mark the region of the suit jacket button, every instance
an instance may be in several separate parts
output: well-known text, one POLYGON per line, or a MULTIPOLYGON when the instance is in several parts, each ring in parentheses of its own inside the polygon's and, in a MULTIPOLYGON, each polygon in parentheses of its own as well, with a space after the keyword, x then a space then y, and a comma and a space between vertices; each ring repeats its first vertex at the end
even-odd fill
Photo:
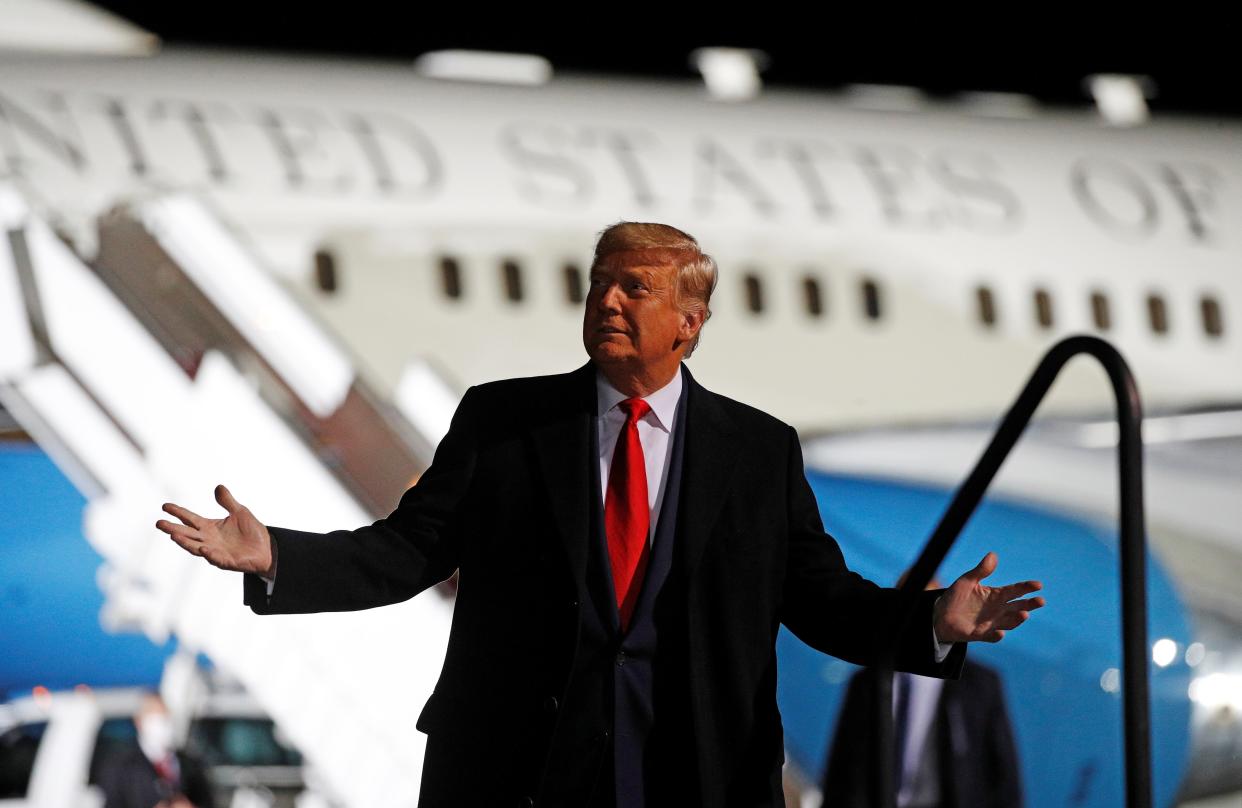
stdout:
POLYGON ((572 600, 567 603, 567 608, 572 610, 578 608, 579 604, 578 600, 572 600))
POLYGON ((553 696, 549 696, 544 701, 542 706, 545 713, 551 714, 556 713, 559 707, 559 703, 557 698, 553 696))

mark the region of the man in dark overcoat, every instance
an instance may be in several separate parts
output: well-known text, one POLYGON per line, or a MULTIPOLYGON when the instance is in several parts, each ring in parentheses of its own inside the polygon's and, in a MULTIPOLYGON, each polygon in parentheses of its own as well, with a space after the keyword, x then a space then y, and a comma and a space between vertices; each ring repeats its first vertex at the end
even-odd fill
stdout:
POLYGON ((981 583, 997 564, 993 553, 946 590, 916 594, 918 614, 899 638, 891 625, 906 596, 850 573, 835 541, 825 532, 807 480, 796 431, 776 418, 702 388, 682 363, 698 342, 718 270, 692 237, 665 224, 622 223, 606 229, 597 242, 584 314, 583 340, 591 362, 568 374, 485 383, 467 390, 430 467, 388 516, 366 527, 323 534, 266 526, 219 485, 215 496, 228 515, 212 520, 170 503, 164 509, 181 521, 156 523, 180 546, 221 568, 246 572, 246 602, 259 614, 362 609, 399 602, 460 573, 445 667, 417 723, 427 735, 421 806, 782 806, 783 733, 776 700, 776 637, 781 624, 822 652, 865 665, 888 643, 898 643, 898 668, 948 677, 960 670, 967 640, 995 641, 1043 604, 1033 580, 994 589, 981 583))

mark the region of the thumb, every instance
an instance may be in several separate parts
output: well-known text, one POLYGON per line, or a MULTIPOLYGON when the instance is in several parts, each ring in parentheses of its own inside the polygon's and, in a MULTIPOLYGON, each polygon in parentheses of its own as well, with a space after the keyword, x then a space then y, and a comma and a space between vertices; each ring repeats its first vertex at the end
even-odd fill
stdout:
POLYGON ((992 574, 995 570, 998 562, 998 558, 996 552, 988 552, 975 568, 961 576, 974 582, 978 582, 992 574))
POLYGON ((218 484, 214 491, 216 501, 232 515, 242 508, 223 484, 218 484))

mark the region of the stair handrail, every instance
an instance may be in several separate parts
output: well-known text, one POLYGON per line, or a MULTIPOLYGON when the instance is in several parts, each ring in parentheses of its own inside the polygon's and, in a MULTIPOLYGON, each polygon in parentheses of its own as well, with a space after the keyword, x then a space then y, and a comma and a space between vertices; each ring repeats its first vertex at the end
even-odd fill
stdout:
POLYGON ((873 714, 877 729, 873 746, 872 777, 878 806, 896 808, 894 729, 892 678, 898 640, 918 606, 915 594, 924 590, 983 497, 985 492, 1066 363, 1079 354, 1090 354, 1100 362, 1109 377, 1117 403, 1118 446, 1121 612, 1126 788, 1126 808, 1151 808, 1150 722, 1147 638, 1146 563, 1142 473, 1141 401, 1134 376, 1118 350, 1105 340, 1085 334, 1065 338, 1049 349, 999 426, 991 442, 956 493, 901 587, 909 602, 896 621, 892 639, 876 666, 873 714))

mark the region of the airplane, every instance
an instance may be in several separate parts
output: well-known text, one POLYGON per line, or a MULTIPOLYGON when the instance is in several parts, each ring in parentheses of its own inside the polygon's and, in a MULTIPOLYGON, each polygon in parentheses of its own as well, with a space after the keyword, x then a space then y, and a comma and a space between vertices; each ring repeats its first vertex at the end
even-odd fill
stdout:
MULTIPOLYGON (((1117 127, 1090 113, 1045 109, 1021 97, 931 101, 913 92, 860 88, 837 95, 773 90, 729 101, 693 84, 552 76, 535 59, 474 54, 470 79, 441 53, 411 66, 169 49, 142 57, 0 54, 0 137, 12 284, 0 288, 13 349, 0 359, 0 401, 87 496, 83 532, 112 569, 107 610, 160 644, 173 634, 232 666, 349 802, 374 805, 416 792, 421 739, 410 727, 438 669, 451 592, 372 614, 248 622, 225 575, 186 566, 144 528, 161 500, 214 509, 206 494, 221 479, 270 522, 323 530, 380 517, 425 464, 461 389, 488 378, 563 370, 581 363, 576 336, 592 234, 616 219, 665 220, 696 234, 723 268, 694 372, 712 388, 760 407, 798 426, 826 523, 860 573, 889 582, 912 560, 939 510, 1043 351, 1066 333, 1097 333, 1119 346, 1134 370, 1149 412, 1150 615, 1157 803, 1242 789, 1242 773, 1226 752, 1242 732, 1242 605, 1232 584, 1239 562, 1236 441, 1242 394, 1237 222, 1242 211, 1242 164, 1235 123, 1171 119, 1117 127), (358 750, 380 740, 388 750, 369 764, 400 784, 386 799, 355 785, 358 750), (207 457, 197 469, 177 468, 188 443, 207 457), (362 661, 352 668, 326 658, 334 643, 362 661), (505 66, 505 82, 479 79, 478 64, 505 66), (391 636, 423 636, 418 652, 394 649, 391 636), (82 423, 109 438, 83 445, 82 423), (308 660, 302 683, 287 667, 308 660)), ((947 577, 971 565, 979 547, 999 549, 1007 569, 1039 570, 1053 604, 1000 648, 976 650, 1006 675, 1031 803, 1110 806, 1121 794, 1116 584, 1108 395, 1098 370, 1073 362, 1040 412, 1056 418, 1032 431, 943 569, 947 577)), ((781 637, 781 697, 791 761, 814 783, 848 668, 781 637)))

